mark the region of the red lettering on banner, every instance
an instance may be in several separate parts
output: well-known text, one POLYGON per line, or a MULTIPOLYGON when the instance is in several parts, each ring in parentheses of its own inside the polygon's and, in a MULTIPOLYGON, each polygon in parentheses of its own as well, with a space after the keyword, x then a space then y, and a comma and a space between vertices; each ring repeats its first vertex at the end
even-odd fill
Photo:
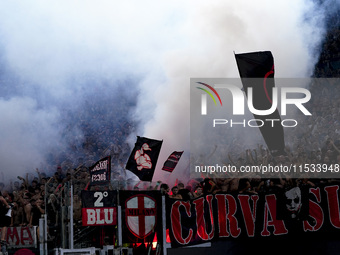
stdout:
POLYGON ((339 205, 338 192, 339 186, 326 186, 325 189, 327 195, 328 203, 328 209, 329 213, 330 221, 333 226, 337 228, 340 228, 340 220, 339 205))
MULTIPOLYGON (((10 227, 8 228, 7 229, 7 243, 8 241, 10 247, 14 248, 21 247, 33 247, 36 245, 34 237, 35 233, 36 233, 33 227, 10 227)), ((0 227, 0 234, 2 229, 0 227)))
POLYGON ((264 227, 262 233, 261 231, 261 236, 268 236, 271 234, 268 230, 269 225, 274 227, 274 231, 273 233, 274 235, 278 235, 287 234, 288 232, 283 221, 284 220, 277 220, 276 217, 276 196, 273 194, 269 195, 265 195, 266 204, 265 202, 264 219, 264 227), (270 213, 271 219, 272 220, 267 219, 270 213))
POLYGON ((253 237, 255 234, 255 224, 256 214, 256 210, 257 200, 260 198, 256 195, 257 196, 251 196, 251 198, 253 202, 253 207, 252 212, 250 207, 249 200, 250 196, 246 195, 238 195, 238 197, 241 207, 241 209, 243 216, 246 228, 247 234, 249 237, 253 237))
POLYGON ((229 235, 229 233, 227 229, 227 221, 226 214, 227 216, 226 209, 226 199, 225 197, 226 195, 219 194, 215 195, 215 196, 217 200, 218 221, 218 233, 219 237, 228 237, 229 235))
POLYGON ((196 217, 197 233, 203 241, 204 240, 211 240, 214 236, 214 224, 213 217, 212 200, 213 196, 211 195, 207 195, 206 198, 202 197, 193 201, 195 205, 196 211, 196 217), (204 214, 204 202, 205 198, 208 203, 209 207, 209 213, 210 219, 211 229, 210 233, 207 233, 206 228, 206 224, 204 214))
POLYGON ((22 227, 21 230, 21 244, 24 245, 25 245, 25 241, 28 241, 28 245, 29 244, 33 243, 33 237, 32 237, 30 229, 27 227, 22 227), (27 234, 25 236, 24 232, 24 230, 27 234))
POLYGON ((15 241, 15 245, 19 245, 21 239, 20 238, 18 233, 17 228, 13 227, 15 228, 8 228, 7 231, 7 241, 10 242, 9 240, 13 241, 11 242, 14 243, 15 241))
POLYGON ((227 194, 218 194, 214 197, 216 197, 218 205, 218 215, 219 223, 218 221, 219 231, 219 236, 222 237, 228 237, 230 231, 230 235, 233 237, 238 237, 241 232, 241 230, 238 226, 238 222, 235 216, 236 210, 237 212, 237 207, 235 198, 231 195, 227 194), (229 233, 227 229, 227 227, 227 222, 229 222, 229 233), (228 212, 227 210, 228 207, 228 212))
MULTIPOLYGON (((315 224, 312 226, 307 220, 303 221, 303 228, 305 232, 310 231, 316 231, 320 229, 323 224, 324 220, 324 216, 323 211, 319 204, 318 204, 311 200, 309 200, 309 216, 315 220, 315 224)), ((321 201, 321 199, 320 188, 315 188, 317 189, 311 188, 310 191, 310 193, 314 194, 318 203, 322 202, 321 201)))
POLYGON ((181 215, 179 210, 180 206, 184 206, 186 212, 189 217, 191 217, 191 206, 190 202, 178 201, 176 201, 176 202, 172 204, 171 213, 170 211, 171 219, 171 225, 172 231, 177 242, 184 245, 189 243, 193 235, 193 230, 190 228, 188 236, 184 239, 182 236, 181 215))
POLYGON ((237 207, 235 198, 231 195, 226 195, 227 203, 228 205, 228 209, 227 218, 229 222, 230 233, 232 237, 238 237, 241 232, 241 228, 238 227, 238 221, 236 217, 235 216, 236 210, 237 212, 237 207))
POLYGON ((141 216, 139 215, 147 216, 155 216, 156 214, 156 209, 154 208, 146 208, 142 209, 138 208, 130 208, 132 209, 128 208, 130 209, 126 209, 126 215, 129 216, 141 216))

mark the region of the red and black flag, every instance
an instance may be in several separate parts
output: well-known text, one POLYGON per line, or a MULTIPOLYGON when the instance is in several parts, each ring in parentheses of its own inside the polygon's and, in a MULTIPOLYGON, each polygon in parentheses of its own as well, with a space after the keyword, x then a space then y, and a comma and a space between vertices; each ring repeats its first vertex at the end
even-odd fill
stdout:
POLYGON ((117 191, 115 190, 109 191, 111 190, 105 191, 91 191, 81 190, 82 210, 82 225, 85 226, 113 225, 117 225, 117 208, 118 204, 117 195, 117 191))
POLYGON ((103 158, 97 162, 89 168, 91 181, 90 179, 91 185, 102 184, 106 183, 110 181, 111 173, 111 158, 112 157, 108 156, 104 158, 103 158))
POLYGON ((153 176, 156 165, 162 144, 163 141, 156 140, 137 136, 137 140, 126 165, 126 169, 130 170, 132 172, 139 177, 140 180, 145 181, 151 181, 153 176))
MULTIPOLYGON (((237 64, 245 93, 248 97, 248 88, 252 88, 253 96, 252 94, 253 107, 257 110, 269 110, 272 106, 273 95, 272 91, 275 86, 274 79, 274 60, 271 51, 265 51, 263 52, 256 52, 239 54, 235 54, 237 64)), ((268 115, 258 115, 254 114, 255 119, 258 119, 257 123, 269 150, 275 154, 283 154, 285 146, 284 143, 284 134, 282 125, 280 115, 276 108, 275 111, 268 115), (273 119, 276 121, 265 121, 265 119, 273 119)))
POLYGON ((123 190, 119 192, 119 199, 122 210, 122 221, 123 243, 151 243, 154 239, 155 233, 157 233, 157 240, 161 240, 162 230, 162 200, 160 191, 152 190, 154 191, 133 191, 123 190))
POLYGON ((174 151, 168 158, 165 162, 163 167, 162 170, 170 172, 172 172, 176 166, 180 159, 183 153, 183 151, 174 151))

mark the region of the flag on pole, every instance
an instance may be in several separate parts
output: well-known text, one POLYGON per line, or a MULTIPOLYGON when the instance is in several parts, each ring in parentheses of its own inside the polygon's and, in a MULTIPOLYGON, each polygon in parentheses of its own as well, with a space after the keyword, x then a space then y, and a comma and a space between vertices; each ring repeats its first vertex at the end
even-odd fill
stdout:
MULTIPOLYGON (((253 105, 256 110, 267 110, 271 108, 272 104, 272 91, 275 86, 274 79, 274 60, 271 51, 265 51, 263 52, 255 52, 239 54, 235 54, 236 61, 244 89, 248 98, 248 88, 252 88, 253 96, 253 105)), ((284 153, 284 134, 282 125, 280 115, 276 108, 275 111, 268 115, 258 115, 254 114, 255 119, 258 119, 258 125, 269 150, 276 155, 284 153), (276 119, 275 123, 265 121, 265 119, 276 119)))
POLYGON ((148 138, 142 137, 137 136, 137 140, 126 165, 126 168, 138 176, 141 181, 151 181, 153 176, 156 165, 162 144, 163 141, 156 140, 148 138))
POLYGON ((91 181, 91 185, 102 184, 106 183, 110 181, 111 173, 111 158, 112 157, 108 156, 98 161, 89 168, 91 181))
POLYGON ((183 153, 183 151, 174 151, 168 158, 165 162, 163 167, 162 170, 170 172, 172 172, 176 166, 180 159, 183 153))

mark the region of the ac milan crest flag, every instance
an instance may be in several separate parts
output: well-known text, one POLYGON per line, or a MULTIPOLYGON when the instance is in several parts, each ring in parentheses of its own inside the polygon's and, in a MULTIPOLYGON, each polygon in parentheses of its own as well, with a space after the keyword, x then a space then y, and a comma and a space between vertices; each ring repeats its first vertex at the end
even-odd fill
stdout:
POLYGON ((156 232, 159 238, 160 233, 162 223, 161 216, 161 196, 160 191, 120 191, 119 194, 120 198, 120 202, 122 209, 122 220, 123 238, 123 242, 131 243, 148 242, 152 242, 156 232))
POLYGON ((170 172, 172 172, 176 166, 180 159, 183 153, 183 151, 177 152, 179 151, 174 151, 168 158, 165 162, 163 167, 162 170, 170 172))
POLYGON ((108 156, 104 158, 103 158, 97 162, 89 168, 91 181, 91 185, 102 184, 106 183, 110 181, 111 171, 111 158, 112 157, 108 156))
MULTIPOLYGON (((247 97, 252 96, 253 107, 257 110, 268 110, 272 108, 273 93, 272 91, 275 86, 274 79, 274 60, 271 51, 265 51, 263 52, 256 52, 240 54, 235 54, 236 61, 244 89, 246 93, 247 97), (249 91, 248 88, 252 88, 252 95, 248 95, 249 91)), ((283 127, 276 123, 281 123, 280 115, 277 109, 270 114, 266 115, 258 115, 254 114, 255 119, 259 120, 258 125, 269 150, 275 154, 284 154, 284 136, 283 127), (266 122, 265 119, 269 119, 280 120, 275 123, 266 122)))
POLYGON ((130 170, 132 172, 139 177, 140 180, 145 181, 151 181, 153 176, 156 165, 162 144, 163 141, 156 140, 137 136, 137 140, 126 165, 126 169, 130 170))

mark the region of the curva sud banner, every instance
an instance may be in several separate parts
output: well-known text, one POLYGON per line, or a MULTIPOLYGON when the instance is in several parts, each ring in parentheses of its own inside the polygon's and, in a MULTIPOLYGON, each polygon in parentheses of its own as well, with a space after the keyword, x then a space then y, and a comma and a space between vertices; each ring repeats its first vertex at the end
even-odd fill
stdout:
POLYGON ((207 195, 191 201, 187 201, 167 199, 167 228, 169 228, 170 238, 172 247, 176 247, 197 244, 205 242, 247 238, 258 238, 271 240, 282 238, 280 239, 299 237, 311 238, 311 237, 332 239, 340 235, 339 192, 339 186, 336 185, 314 188, 310 188, 307 194, 307 199, 304 198, 303 191, 291 190, 284 196, 280 193, 257 195, 233 194, 221 194, 207 195), (287 211, 286 217, 282 217, 282 209, 287 211))

